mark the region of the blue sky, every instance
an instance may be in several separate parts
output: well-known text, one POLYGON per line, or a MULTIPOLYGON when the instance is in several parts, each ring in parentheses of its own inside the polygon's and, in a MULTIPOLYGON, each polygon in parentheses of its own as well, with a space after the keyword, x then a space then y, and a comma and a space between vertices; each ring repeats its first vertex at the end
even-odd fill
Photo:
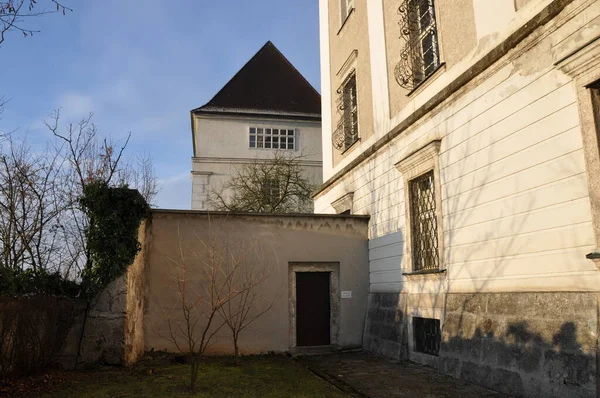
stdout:
MULTIPOLYGON (((271 40, 319 92, 318 0, 306 0, 298 2, 276 0, 236 1, 192 0, 163 1, 153 0, 62 0, 74 10, 65 16, 54 14, 27 21, 26 27, 42 31, 27 39, 15 31, 10 34, 0 48, 0 94, 10 99, 0 121, 0 131, 15 131, 19 135, 27 134, 29 141, 43 142, 51 137, 41 122, 55 109, 60 108, 64 121, 75 121, 92 111, 100 133, 118 139, 132 133, 128 154, 150 153, 160 181, 158 205, 163 208, 189 208, 191 199, 190 160, 192 155, 189 111, 207 102, 267 40, 271 40)), ((43 6, 48 0, 38 0, 43 6)))

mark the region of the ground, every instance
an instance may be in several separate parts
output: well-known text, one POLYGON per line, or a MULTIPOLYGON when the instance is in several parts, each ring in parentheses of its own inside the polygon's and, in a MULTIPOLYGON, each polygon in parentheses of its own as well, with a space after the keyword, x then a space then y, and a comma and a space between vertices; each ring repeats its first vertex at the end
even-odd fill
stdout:
POLYGON ((22 383, 15 383, 10 386, 0 384, 0 397, 27 398, 25 397, 57 398, 76 397, 80 398, 179 397, 296 397, 328 397, 335 398, 348 396, 288 357, 266 356, 246 358, 240 366, 235 366, 230 359, 216 358, 206 359, 201 366, 197 394, 193 395, 189 388, 189 365, 150 362, 146 361, 130 370, 106 367, 102 367, 74 372, 52 372, 48 374, 24 379, 22 383))
POLYGON ((83 398, 184 397, 323 397, 400 398, 404 397, 445 398, 498 398, 507 396, 437 373, 431 368, 408 362, 400 362, 360 352, 341 353, 298 357, 294 360, 284 356, 266 356, 246 357, 238 367, 230 358, 208 358, 203 361, 200 371, 198 393, 194 396, 189 389, 189 365, 174 363, 172 359, 147 358, 132 369, 103 367, 73 372, 54 372, 22 379, 17 382, 0 384, 0 397, 24 398, 28 397, 55 398, 77 397, 83 398))
POLYGON ((318 355, 299 357, 297 361, 340 388, 353 397, 386 398, 411 398, 415 397, 424 398, 448 398, 452 397, 467 398, 494 398, 507 397, 505 395, 470 384, 436 372, 432 368, 405 361, 401 362, 371 355, 361 352, 348 352, 339 354, 323 355, 318 355))

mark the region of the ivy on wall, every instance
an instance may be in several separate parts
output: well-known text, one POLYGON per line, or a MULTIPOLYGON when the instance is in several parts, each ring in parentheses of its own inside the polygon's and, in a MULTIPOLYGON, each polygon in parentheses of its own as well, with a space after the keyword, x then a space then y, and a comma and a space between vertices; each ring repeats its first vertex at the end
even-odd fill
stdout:
POLYGON ((123 274, 127 268, 134 260, 141 247, 138 241, 138 228, 142 220, 150 216, 150 207, 138 191, 125 187, 113 188, 102 182, 92 182, 85 186, 83 196, 80 201, 84 211, 89 219, 89 224, 85 232, 87 244, 88 262, 83 274, 82 281, 85 293, 90 296, 96 293, 123 274))

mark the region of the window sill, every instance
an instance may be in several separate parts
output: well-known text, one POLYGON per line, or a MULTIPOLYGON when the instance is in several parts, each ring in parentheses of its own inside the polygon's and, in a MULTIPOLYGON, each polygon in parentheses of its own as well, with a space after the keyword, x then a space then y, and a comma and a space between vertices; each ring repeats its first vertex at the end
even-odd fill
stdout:
POLYGON ((435 274, 441 274, 446 272, 446 269, 437 269, 435 270, 424 270, 407 272, 403 272, 403 275, 406 276, 420 275, 435 274))
POLYGON ((342 155, 344 155, 348 152, 354 149, 361 140, 361 139, 359 136, 354 142, 341 152, 342 155))
POLYGON ((347 21, 351 18, 349 17, 354 14, 355 9, 353 6, 348 13, 345 18, 342 22, 341 26, 337 33, 337 35, 340 35, 341 32, 346 25, 347 21))
POLYGON ((420 92, 441 74, 446 70, 446 66, 445 62, 442 62, 434 71, 415 87, 407 94, 407 98, 408 97, 415 95, 420 92))

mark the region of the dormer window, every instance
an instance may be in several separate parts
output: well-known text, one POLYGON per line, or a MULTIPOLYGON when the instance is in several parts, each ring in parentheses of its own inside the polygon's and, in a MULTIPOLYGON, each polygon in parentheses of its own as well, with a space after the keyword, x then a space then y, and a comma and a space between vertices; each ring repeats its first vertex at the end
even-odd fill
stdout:
POLYGON ((256 127, 249 127, 249 148, 266 149, 295 150, 296 146, 296 134, 295 129, 256 127))
POLYGON ((437 70, 440 65, 440 61, 438 41, 438 35, 435 14, 434 0, 405 0, 398 10, 401 18, 400 23, 400 33, 405 42, 399 61, 395 68, 395 78, 400 86, 412 91, 437 70))

